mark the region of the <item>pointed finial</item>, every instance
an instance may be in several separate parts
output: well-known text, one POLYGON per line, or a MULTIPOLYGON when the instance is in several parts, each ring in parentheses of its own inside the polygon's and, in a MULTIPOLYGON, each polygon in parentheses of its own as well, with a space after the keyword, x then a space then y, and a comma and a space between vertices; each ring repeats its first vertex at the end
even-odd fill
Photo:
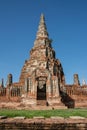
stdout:
POLYGON ((45 23, 45 18, 43 13, 42 12, 40 19, 40 23, 45 23))
POLYGON ((48 34, 45 22, 45 18, 43 14, 41 14, 40 21, 37 33, 36 38, 36 39, 43 38, 48 38, 48 34))

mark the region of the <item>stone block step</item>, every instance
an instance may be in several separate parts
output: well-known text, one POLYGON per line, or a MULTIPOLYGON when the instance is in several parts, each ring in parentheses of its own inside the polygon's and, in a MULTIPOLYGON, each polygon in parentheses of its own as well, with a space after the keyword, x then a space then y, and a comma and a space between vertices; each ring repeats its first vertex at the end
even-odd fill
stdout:
POLYGON ((46 106, 46 100, 37 100, 37 105, 45 106, 44 105, 46 106))

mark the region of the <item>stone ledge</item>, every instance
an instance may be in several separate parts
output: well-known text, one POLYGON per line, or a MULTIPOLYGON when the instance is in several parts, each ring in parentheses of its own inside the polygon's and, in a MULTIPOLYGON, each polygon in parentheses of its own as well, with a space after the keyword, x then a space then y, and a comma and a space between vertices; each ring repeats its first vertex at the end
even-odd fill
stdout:
POLYGON ((45 117, 43 116, 37 116, 39 117, 35 116, 37 117, 33 117, 33 119, 45 119, 45 117))
POLYGON ((21 120, 22 119, 23 120, 27 118, 23 117, 19 116, 21 117, 15 117, 12 119, 17 119, 21 120))
POLYGON ((49 117, 52 119, 58 120, 56 119, 60 120, 64 120, 64 117, 54 116, 49 117))
POLYGON ((76 120, 81 119, 87 119, 85 117, 77 116, 71 116, 68 118, 73 119, 78 119, 76 120))
POLYGON ((71 116, 68 118, 66 118, 58 116, 51 116, 50 118, 46 118, 43 116, 36 116, 32 118, 26 118, 25 116, 21 117, 23 116, 18 116, 11 118, 10 118, 6 116, 0 116, 0 120, 3 119, 14 119, 12 120, 17 119, 21 120, 22 118, 22 120, 27 119, 32 119, 30 120, 38 119, 36 120, 43 119, 48 119, 53 120, 51 119, 58 120, 73 120, 71 119, 78 120, 87 120, 87 118, 79 116, 71 116))

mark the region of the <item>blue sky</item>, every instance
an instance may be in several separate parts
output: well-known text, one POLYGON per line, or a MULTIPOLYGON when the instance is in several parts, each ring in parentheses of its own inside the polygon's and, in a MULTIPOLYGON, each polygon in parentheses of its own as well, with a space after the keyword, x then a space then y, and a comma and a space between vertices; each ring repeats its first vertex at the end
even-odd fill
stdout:
POLYGON ((6 83, 7 75, 10 73, 14 74, 13 75, 13 81, 16 82, 19 80, 20 73, 25 60, 30 58, 29 57, 29 52, 33 46, 37 31, 40 17, 41 13, 44 13, 48 32, 49 33, 49 37, 53 39, 53 41, 52 45, 56 52, 56 58, 60 59, 61 63, 62 63, 65 75, 66 81, 66 83, 72 84, 73 82, 73 74, 78 72, 81 83, 84 78, 87 82, 87 0, 0 0, 0 79, 4 78, 4 79, 6 83))

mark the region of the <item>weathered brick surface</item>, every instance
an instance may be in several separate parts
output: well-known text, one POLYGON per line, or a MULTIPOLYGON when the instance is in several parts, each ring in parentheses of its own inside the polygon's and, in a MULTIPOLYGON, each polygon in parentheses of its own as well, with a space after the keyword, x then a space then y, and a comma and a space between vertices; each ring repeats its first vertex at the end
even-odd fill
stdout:
POLYGON ((23 120, 19 119, 15 119, 17 120, 13 119, 9 118, 10 119, 4 119, 0 120, 0 130, 87 130, 87 119, 83 119, 79 120, 81 119, 75 120, 67 118, 69 119, 59 119, 61 118, 57 119, 58 118, 54 119, 49 119, 51 118, 47 119, 37 119, 39 118, 35 119, 23 119, 25 120, 21 119, 23 120))

